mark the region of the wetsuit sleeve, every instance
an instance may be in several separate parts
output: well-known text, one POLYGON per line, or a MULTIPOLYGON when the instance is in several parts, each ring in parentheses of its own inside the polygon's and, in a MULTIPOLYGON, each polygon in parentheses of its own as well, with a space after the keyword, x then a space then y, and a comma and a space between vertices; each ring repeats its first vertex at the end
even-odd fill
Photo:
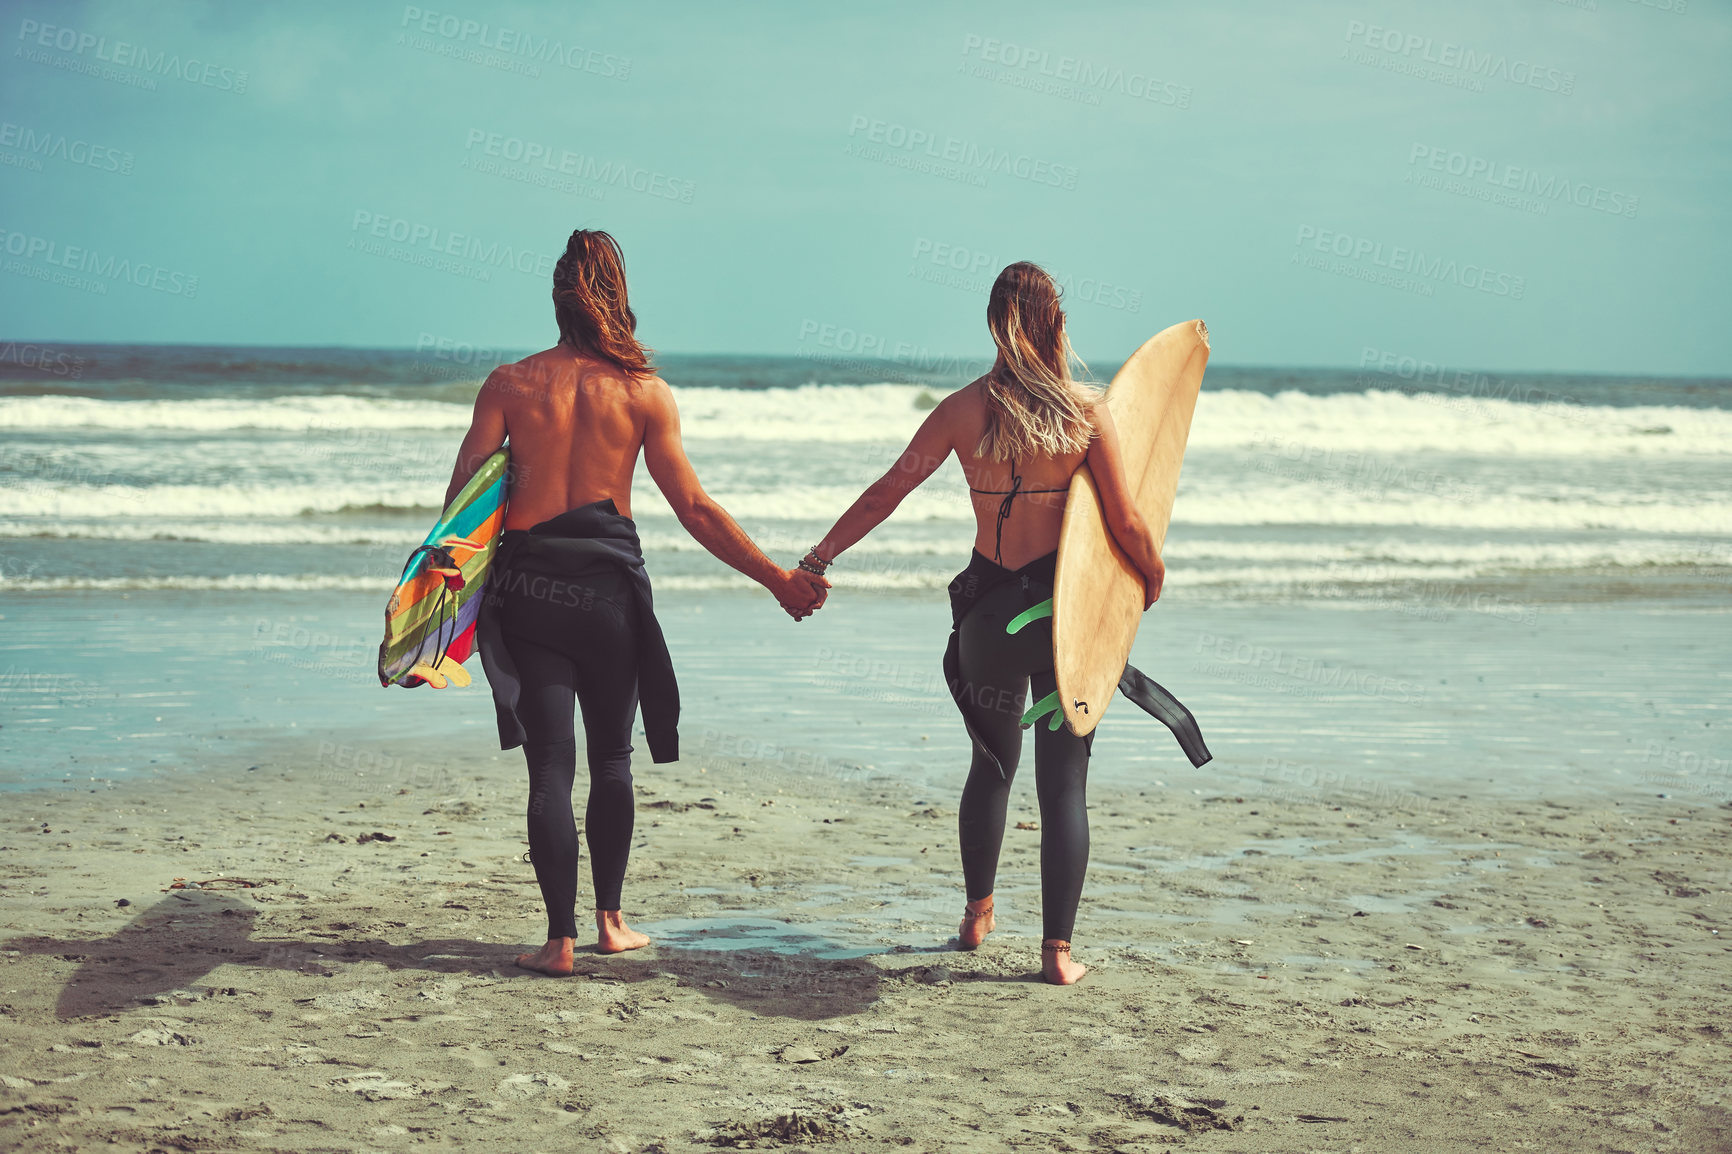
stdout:
POLYGON ((1133 666, 1127 664, 1119 682, 1119 689, 1129 699, 1169 728, 1194 767, 1200 767, 1213 759, 1194 717, 1189 710, 1166 690, 1133 666))

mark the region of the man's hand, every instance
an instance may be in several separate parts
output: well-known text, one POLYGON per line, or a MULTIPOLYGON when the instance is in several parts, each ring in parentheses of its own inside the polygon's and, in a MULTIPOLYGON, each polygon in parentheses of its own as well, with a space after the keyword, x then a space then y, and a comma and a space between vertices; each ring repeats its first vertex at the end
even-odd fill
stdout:
POLYGON ((772 591, 783 609, 796 621, 802 620, 824 605, 830 584, 824 577, 797 569, 783 571, 783 579, 772 591))

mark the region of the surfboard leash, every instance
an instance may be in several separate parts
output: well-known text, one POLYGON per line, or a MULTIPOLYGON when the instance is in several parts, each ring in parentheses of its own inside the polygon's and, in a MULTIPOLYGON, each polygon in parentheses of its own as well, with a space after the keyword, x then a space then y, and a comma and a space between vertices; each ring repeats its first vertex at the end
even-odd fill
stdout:
POLYGON ((404 581, 424 553, 435 562, 422 571, 438 573, 441 578, 439 599, 435 606, 433 616, 438 623, 434 630, 435 652, 432 661, 416 661, 410 669, 426 664, 435 670, 442 664, 457 636, 458 613, 450 607, 450 601, 465 583, 455 559, 444 545, 423 544, 413 551, 405 565, 399 584, 404 581), (450 636, 446 636, 447 614, 449 608, 450 636), (455 573, 455 583, 450 575, 455 573))

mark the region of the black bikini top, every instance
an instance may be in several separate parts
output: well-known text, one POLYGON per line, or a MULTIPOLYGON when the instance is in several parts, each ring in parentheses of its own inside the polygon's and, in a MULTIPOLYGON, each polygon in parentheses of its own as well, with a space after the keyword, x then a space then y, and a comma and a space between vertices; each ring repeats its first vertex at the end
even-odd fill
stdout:
POLYGON ((1009 490, 987 490, 969 486, 971 492, 989 495, 1002 495, 1005 499, 1000 503, 995 529, 995 546, 994 561, 1002 564, 1001 550, 1003 524, 1011 514, 1014 500, 1018 495, 1034 493, 1055 493, 1068 492, 1069 485, 1061 488, 1026 489, 1022 487, 1022 480, 1014 458, 1010 462, 1012 486, 1009 490))

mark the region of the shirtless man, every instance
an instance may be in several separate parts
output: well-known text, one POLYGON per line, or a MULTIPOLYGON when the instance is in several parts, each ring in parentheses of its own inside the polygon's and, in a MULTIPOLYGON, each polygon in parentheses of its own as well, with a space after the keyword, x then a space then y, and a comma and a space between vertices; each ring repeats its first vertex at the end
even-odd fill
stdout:
POLYGON ((616 953, 649 944, 622 918, 620 897, 634 824, 630 737, 640 702, 653 761, 677 759, 678 693, 668 652, 651 605, 650 587, 631 514, 631 483, 640 448, 652 478, 687 531, 716 557, 765 586, 796 621, 820 606, 828 583, 813 574, 776 566, 704 490, 684 452, 675 400, 636 339, 619 246, 605 231, 575 231, 554 271, 553 294, 559 345, 493 371, 477 396, 472 424, 459 450, 446 500, 454 497, 490 454, 510 440, 512 476, 505 529, 477 634, 494 697, 503 748, 523 747, 529 768, 528 829, 531 857, 548 915, 547 944, 516 962, 539 973, 568 976, 573 970, 578 844, 571 800, 576 760, 574 705, 582 708, 590 781, 585 827, 590 852, 598 952, 616 953))

